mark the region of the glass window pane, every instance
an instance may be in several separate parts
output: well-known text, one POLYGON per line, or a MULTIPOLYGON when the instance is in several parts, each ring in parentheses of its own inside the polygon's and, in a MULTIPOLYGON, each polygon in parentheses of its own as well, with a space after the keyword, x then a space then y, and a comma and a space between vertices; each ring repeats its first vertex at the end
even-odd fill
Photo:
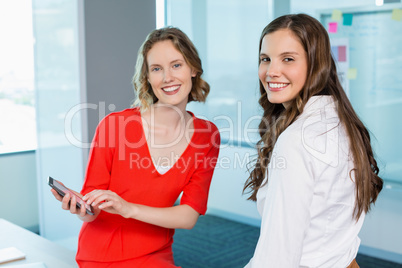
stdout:
POLYGON ((189 110, 214 122, 220 129, 223 145, 228 142, 238 145, 254 146, 259 137, 256 131, 261 117, 261 112, 258 105, 259 91, 258 74, 258 45, 261 32, 268 22, 268 1, 254 0, 247 1, 239 0, 189 1, 181 0, 167 1, 167 24, 181 28, 191 38, 197 48, 202 60, 204 71, 204 77, 211 87, 211 91, 206 104, 190 103, 189 110))
MULTIPOLYGON (((350 86, 349 92, 350 100, 356 111, 371 132, 372 142, 379 166, 381 176, 388 181, 402 182, 401 174, 402 170, 402 143, 400 139, 400 133, 402 133, 402 121, 399 116, 402 112, 402 78, 400 74, 402 63, 400 54, 402 41, 402 35, 394 34, 402 31, 402 24, 398 21, 392 19, 392 9, 385 9, 378 11, 369 11, 357 10, 351 13, 353 17, 353 26, 347 26, 339 25, 337 33, 330 33, 331 42, 343 38, 348 40, 349 44, 350 59, 348 59, 350 68, 356 69, 356 76, 351 78, 349 82, 350 86)), ((331 20, 331 14, 322 14, 321 20, 326 28, 331 20)))
POLYGON ((31 0, 16 0, 12 1, 0 1, 0 35, 2 40, 0 43, 0 147, 0 153, 14 152, 18 151, 31 150, 36 148, 36 129, 34 101, 34 70, 33 47, 32 18, 32 7, 31 0))
POLYGON ((38 147, 36 151, 37 161, 37 173, 39 197, 40 218, 40 232, 42 236, 54 241, 62 241, 77 237, 82 222, 76 217, 72 217, 60 208, 60 203, 55 200, 47 183, 48 176, 61 181, 71 189, 79 190, 82 185, 84 172, 83 149, 73 141, 81 141, 81 126, 80 101, 80 71, 79 50, 80 46, 79 31, 79 6, 82 1, 60 0, 33 0, 33 21, 35 41, 35 86, 36 94, 38 147))

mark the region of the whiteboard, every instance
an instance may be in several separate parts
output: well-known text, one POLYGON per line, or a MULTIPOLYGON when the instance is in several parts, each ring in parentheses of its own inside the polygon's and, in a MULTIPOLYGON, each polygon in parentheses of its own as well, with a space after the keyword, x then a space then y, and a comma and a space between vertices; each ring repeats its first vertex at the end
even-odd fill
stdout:
MULTIPOLYGON (((349 14, 353 17, 351 26, 343 25, 343 21, 337 21, 338 25, 337 32, 329 33, 331 40, 342 38, 348 39, 349 67, 357 70, 356 79, 349 79, 349 97, 356 111, 371 133, 372 143, 380 170, 380 175, 385 181, 402 183, 402 21, 392 19, 392 13, 395 8, 401 9, 402 5, 396 4, 381 7, 371 8, 340 9, 345 14, 349 14)), ((319 18, 327 29, 330 22, 336 22, 332 18, 332 10, 320 11, 319 18)))

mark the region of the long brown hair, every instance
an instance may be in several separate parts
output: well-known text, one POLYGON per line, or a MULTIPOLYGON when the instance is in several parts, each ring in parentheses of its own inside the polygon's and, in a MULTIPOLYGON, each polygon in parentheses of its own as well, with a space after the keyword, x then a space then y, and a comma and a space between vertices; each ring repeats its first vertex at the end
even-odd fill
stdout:
POLYGON ((192 88, 189 95, 188 102, 194 101, 205 102, 207 95, 209 94, 210 88, 209 84, 201 78, 203 71, 200 57, 194 45, 185 33, 177 28, 168 26, 166 27, 154 30, 149 34, 140 48, 138 53, 135 71, 133 78, 133 83, 136 94, 134 106, 139 106, 142 110, 146 110, 152 104, 158 101, 148 81, 148 75, 149 73, 147 61, 147 55, 148 53, 155 43, 167 40, 171 41, 176 49, 180 52, 191 69, 196 71, 196 76, 192 78, 192 88))
POLYGON ((356 196, 354 214, 357 221, 363 212, 367 213, 370 209, 371 204, 375 202, 379 193, 382 189, 383 181, 378 175, 379 169, 375 160, 370 142, 370 134, 355 112, 338 79, 335 62, 331 54, 330 42, 328 34, 320 22, 314 18, 305 14, 293 14, 279 17, 266 26, 262 32, 259 45, 260 52, 264 36, 281 29, 290 29, 299 40, 306 52, 308 64, 307 72, 307 79, 302 89, 298 95, 291 103, 288 109, 284 108, 282 104, 273 104, 268 101, 267 94, 261 82, 259 83, 260 93, 259 105, 263 108, 263 116, 259 126, 259 130, 261 138, 257 145, 258 156, 254 167, 244 186, 244 193, 247 189, 252 193, 248 199, 255 201, 258 189, 262 186, 273 149, 278 137, 288 126, 294 122, 303 111, 305 105, 310 98, 323 92, 332 96, 337 104, 337 109, 340 122, 345 128, 349 138, 351 150, 354 162, 354 168, 349 175, 353 172, 356 189, 356 196))

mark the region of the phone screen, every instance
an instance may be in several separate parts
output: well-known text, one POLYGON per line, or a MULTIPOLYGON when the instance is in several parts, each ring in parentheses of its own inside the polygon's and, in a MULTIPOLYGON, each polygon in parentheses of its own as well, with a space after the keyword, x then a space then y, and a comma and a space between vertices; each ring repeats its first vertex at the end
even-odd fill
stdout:
POLYGON ((79 208, 81 207, 81 203, 84 204, 87 213, 91 215, 95 215, 94 214, 90 205, 89 205, 80 198, 82 197, 80 197, 66 187, 64 186, 58 181, 49 176, 48 179, 48 184, 54 189, 62 196, 64 197, 66 193, 70 193, 70 195, 74 195, 76 197, 77 203, 77 207, 79 208))

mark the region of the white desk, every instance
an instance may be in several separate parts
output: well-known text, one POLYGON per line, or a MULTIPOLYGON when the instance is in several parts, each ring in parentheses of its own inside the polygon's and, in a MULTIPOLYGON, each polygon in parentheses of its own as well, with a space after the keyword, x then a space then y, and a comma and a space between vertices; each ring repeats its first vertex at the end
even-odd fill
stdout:
POLYGON ((43 262, 47 268, 69 268, 78 267, 75 261, 75 252, 72 251, 50 241, 38 235, 5 220, 0 218, 0 248, 15 247, 26 254, 26 258, 23 260, 14 261, 0 265, 1 268, 13 265, 28 264, 30 263, 43 262))

